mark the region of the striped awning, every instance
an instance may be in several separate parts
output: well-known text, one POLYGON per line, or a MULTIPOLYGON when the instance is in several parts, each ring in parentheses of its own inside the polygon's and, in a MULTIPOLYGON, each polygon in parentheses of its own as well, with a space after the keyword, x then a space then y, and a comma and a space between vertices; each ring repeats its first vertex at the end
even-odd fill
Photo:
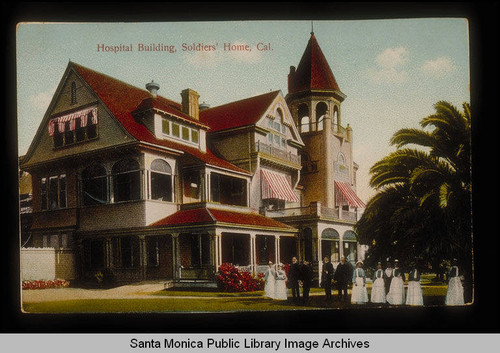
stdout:
POLYGON ((347 204, 352 207, 359 208, 366 208, 365 203, 359 198, 355 192, 347 182, 334 181, 335 187, 335 200, 336 206, 342 206, 347 204))
POLYGON ((70 131, 75 130, 76 126, 76 119, 80 118, 80 127, 84 127, 87 126, 87 121, 90 113, 91 117, 90 124, 97 124, 97 107, 92 107, 85 109, 65 115, 54 118, 49 121, 48 130, 50 136, 53 136, 55 132, 55 127, 57 123, 58 131, 61 133, 65 131, 65 126, 66 122, 70 122, 69 127, 70 131))
POLYGON ((287 201, 292 202, 300 202, 300 200, 294 191, 291 185, 291 182, 285 175, 270 171, 269 170, 261 169, 261 183, 262 199, 278 199, 287 201))

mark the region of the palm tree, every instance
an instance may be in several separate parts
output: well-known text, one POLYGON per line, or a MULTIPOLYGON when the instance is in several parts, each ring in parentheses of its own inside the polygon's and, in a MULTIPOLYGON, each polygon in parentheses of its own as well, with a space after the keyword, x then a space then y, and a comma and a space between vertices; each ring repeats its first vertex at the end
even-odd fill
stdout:
POLYGON ((443 260, 457 258, 469 276, 470 284, 472 271, 471 208, 471 155, 470 137, 471 117, 469 104, 463 103, 463 113, 448 102, 441 101, 435 104, 436 113, 421 120, 421 129, 402 129, 396 132, 390 142, 398 149, 373 165, 370 170, 371 176, 370 185, 379 191, 368 203, 365 211, 356 228, 360 241, 372 246, 369 252, 372 261, 380 260, 389 254, 402 259, 420 258, 435 265, 443 260))

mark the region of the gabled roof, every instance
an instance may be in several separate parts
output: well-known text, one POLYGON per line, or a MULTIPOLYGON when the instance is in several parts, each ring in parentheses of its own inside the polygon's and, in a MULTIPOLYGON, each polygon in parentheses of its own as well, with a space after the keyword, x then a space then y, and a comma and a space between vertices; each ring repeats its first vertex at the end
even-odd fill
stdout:
POLYGON ((208 149, 204 152, 194 147, 187 146, 181 143, 170 140, 157 139, 145 126, 134 119, 132 112, 136 110, 140 105, 143 109, 145 106, 154 107, 193 123, 200 126, 200 123, 181 111, 181 104, 175 102, 160 96, 153 99, 151 93, 145 89, 141 89, 104 74, 95 71, 75 63, 69 62, 78 74, 90 87, 107 107, 110 111, 123 126, 129 134, 139 141, 165 147, 187 153, 196 159, 204 163, 245 174, 249 174, 248 172, 216 156, 208 149))
POLYGON ((241 100, 200 111, 200 121, 210 127, 210 132, 214 132, 234 128, 248 126, 257 123, 278 95, 280 91, 279 90, 241 100))
POLYGON ((283 223, 256 213, 247 213, 211 208, 198 208, 194 209, 182 210, 175 213, 150 225, 151 226, 174 226, 202 224, 215 224, 220 223, 252 226, 259 227, 283 229, 284 230, 293 231, 294 228, 283 223))
POLYGON ((288 77, 288 92, 293 93, 310 90, 326 90, 341 91, 337 83, 330 67, 313 33, 311 33, 311 36, 298 66, 294 72, 292 69, 288 77))

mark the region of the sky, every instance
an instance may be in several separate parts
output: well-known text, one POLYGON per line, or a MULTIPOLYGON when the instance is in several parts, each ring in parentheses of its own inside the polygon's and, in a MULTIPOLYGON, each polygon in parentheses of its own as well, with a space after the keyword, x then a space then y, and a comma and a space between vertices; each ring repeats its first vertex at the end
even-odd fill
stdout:
MULTIPOLYGON (((287 95, 287 76, 291 66, 297 66, 310 38, 311 21, 223 21, 219 22, 123 23, 20 23, 16 34, 18 154, 25 155, 70 60, 74 62, 141 88, 152 80, 160 84, 159 95, 180 102, 180 92, 186 88, 192 88, 200 94, 200 101, 214 106, 276 90, 287 95), (161 45, 165 48, 174 47, 172 51, 139 51, 140 43, 144 46, 161 45), (251 49, 243 51, 224 50, 225 44, 240 48, 246 45, 251 49), (203 46, 208 50, 196 50, 203 46)), ((375 192, 369 185, 369 168, 395 149, 389 142, 393 134, 401 128, 418 128, 421 119, 433 113, 433 105, 444 99, 461 109, 462 102, 470 102, 470 84, 468 22, 462 18, 422 18, 414 19, 316 21, 312 23, 315 36, 346 99, 342 104, 342 124, 352 126, 354 160, 359 166, 357 177, 357 193, 366 203, 375 192)))

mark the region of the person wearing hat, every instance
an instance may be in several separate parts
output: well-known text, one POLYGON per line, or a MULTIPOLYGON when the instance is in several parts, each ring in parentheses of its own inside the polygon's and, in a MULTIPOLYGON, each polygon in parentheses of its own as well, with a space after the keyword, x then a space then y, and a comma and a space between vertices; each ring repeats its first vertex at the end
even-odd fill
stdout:
POLYGON ((309 261, 308 260, 304 260, 301 267, 301 271, 302 291, 302 299, 304 304, 308 302, 309 298, 310 289, 313 278, 313 269, 309 261))
POLYGON ((408 283, 408 289, 406 299, 406 305, 415 306, 423 306, 423 294, 420 282, 420 272, 417 267, 416 263, 413 263, 411 271, 409 272, 408 283))
POLYGON ((445 300, 445 305, 464 305, 464 291, 459 271, 458 264, 458 260, 453 258, 452 266, 448 274, 448 285, 447 292, 445 300))
POLYGON ((351 275, 352 269, 350 264, 346 262, 345 256, 342 256, 340 262, 337 266, 335 270, 334 279, 336 287, 338 291, 338 297, 339 301, 348 301, 348 285, 351 279, 351 275))
POLYGON ((396 305, 401 305, 405 303, 404 274, 399 265, 399 260, 394 260, 395 266, 392 272, 392 278, 388 295, 387 293, 386 299, 389 304, 396 305))
POLYGON ((332 282, 334 274, 334 269, 332 264, 328 256, 325 256, 323 261, 322 274, 321 281, 321 285, 325 290, 326 301, 332 300, 331 299, 332 282))
POLYGON ((356 264, 356 268, 353 272, 353 276, 352 280, 353 284, 351 299, 351 304, 363 304, 368 302, 368 295, 366 285, 366 277, 365 272, 363 268, 363 262, 359 260, 356 264))
POLYGON ((287 288, 286 284, 287 278, 286 273, 283 268, 283 266, 280 262, 276 271, 276 275, 275 290, 274 299, 281 300, 287 300, 287 288))
POLYGON ((288 280, 288 284, 291 289, 293 301, 297 303, 298 302, 300 301, 300 289, 299 282, 301 275, 300 266, 296 257, 292 257, 292 262, 289 269, 288 276, 289 276, 288 280))
POLYGON ((384 279, 384 272, 382 269, 382 263, 378 261, 377 269, 374 274, 373 279, 371 294, 371 303, 386 303, 386 293, 384 279))
POLYGON ((274 268, 273 263, 272 261, 269 261, 267 270, 266 271, 264 276, 265 280, 265 288, 264 286, 265 296, 274 299, 275 293, 276 272, 274 268))

